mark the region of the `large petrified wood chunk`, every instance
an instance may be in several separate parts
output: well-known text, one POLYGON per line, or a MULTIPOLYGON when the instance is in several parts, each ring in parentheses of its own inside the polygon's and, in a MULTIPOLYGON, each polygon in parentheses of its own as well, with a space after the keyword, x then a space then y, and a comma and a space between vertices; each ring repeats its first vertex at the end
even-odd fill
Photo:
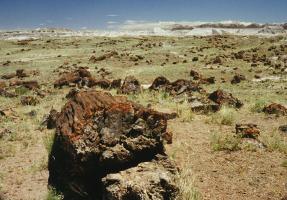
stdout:
POLYGON ((156 200, 175 199, 178 193, 175 177, 176 177, 177 171, 173 162, 172 162, 163 156, 158 156, 151 162, 145 162, 141 163, 137 166, 120 172, 108 175, 102 179, 104 188, 103 200, 126 200, 128 199, 133 200, 144 200, 151 199, 156 200))
POLYGON ((158 154, 164 155, 163 135, 167 134, 167 115, 141 106, 128 101, 122 97, 114 97, 108 93, 92 90, 90 91, 83 91, 78 93, 68 101, 57 118, 56 127, 56 136, 49 159, 49 184, 64 193, 66 199, 72 200, 97 199, 102 199, 102 184, 101 179, 108 174, 117 172, 133 167, 142 162, 150 161, 158 154))

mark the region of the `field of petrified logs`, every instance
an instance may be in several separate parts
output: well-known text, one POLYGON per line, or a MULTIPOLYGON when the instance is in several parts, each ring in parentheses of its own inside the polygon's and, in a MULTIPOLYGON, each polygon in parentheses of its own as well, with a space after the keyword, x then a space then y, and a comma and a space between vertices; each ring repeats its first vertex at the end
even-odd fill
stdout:
POLYGON ((224 36, 187 37, 47 37, 31 40, 0 40, 0 200, 138 200, 230 200, 282 200, 287 198, 287 36, 264 37, 222 35, 224 36))

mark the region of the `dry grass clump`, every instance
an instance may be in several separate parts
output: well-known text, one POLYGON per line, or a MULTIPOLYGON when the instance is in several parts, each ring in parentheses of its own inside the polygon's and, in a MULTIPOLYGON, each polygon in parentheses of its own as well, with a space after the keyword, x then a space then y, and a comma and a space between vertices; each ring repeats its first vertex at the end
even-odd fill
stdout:
POLYGON ((282 136, 279 132, 275 131, 274 132, 270 134, 266 133, 262 133, 261 135, 261 139, 264 144, 265 144, 267 149, 270 151, 278 151, 287 155, 287 138, 282 136))
POLYGON ((50 188, 49 187, 48 193, 46 199, 47 200, 62 200, 64 198, 63 195, 59 194, 54 190, 56 189, 50 188))
POLYGON ((256 100, 253 105, 250 106, 250 111, 254 113, 258 113, 262 112, 263 108, 267 105, 267 101, 263 99, 258 99, 260 100, 256 100))
POLYGON ((182 170, 180 173, 177 181, 180 192, 178 197, 177 200, 199 200, 201 199, 201 195, 193 186, 193 181, 191 177, 192 173, 190 169, 185 169, 187 168, 183 169, 182 170))
POLYGON ((225 135, 218 133, 214 133, 211 137, 210 141, 211 147, 214 151, 233 151, 240 150, 241 138, 233 135, 225 135))
POLYGON ((176 112, 182 123, 183 122, 188 122, 192 121, 194 116, 192 111, 188 103, 183 98, 183 101, 179 103, 165 91, 153 91, 145 90, 138 94, 133 94, 128 96, 129 99, 138 103, 144 106, 152 105, 156 108, 157 107, 161 107, 168 108, 176 112))
POLYGON ((206 122, 211 122, 217 124, 225 125, 229 125, 229 126, 233 124, 236 118, 236 110, 232 108, 223 106, 225 107, 220 108, 222 109, 216 113, 212 114, 210 119, 206 122))

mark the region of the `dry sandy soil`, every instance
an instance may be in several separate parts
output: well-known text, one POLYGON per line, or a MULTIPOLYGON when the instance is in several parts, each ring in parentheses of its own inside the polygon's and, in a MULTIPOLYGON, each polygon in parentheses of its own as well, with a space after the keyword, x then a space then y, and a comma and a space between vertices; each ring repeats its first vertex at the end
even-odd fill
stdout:
MULTIPOLYGON (((169 121, 168 129, 173 132, 173 144, 166 145, 168 155, 177 163, 181 173, 179 184, 185 199, 228 200, 265 200, 282 199, 287 193, 287 134, 278 130, 278 126, 287 124, 286 116, 268 115, 260 111, 264 106, 274 102, 287 106, 287 36, 279 36, 268 38, 252 36, 209 36, 207 37, 121 37, 117 38, 93 37, 45 38, 32 41, 0 41, 0 75, 14 73, 18 69, 23 69, 30 75, 22 80, 37 80, 40 85, 40 91, 44 94, 41 98, 36 91, 31 91, 19 86, 9 86, 10 82, 20 78, 3 79, 9 92, 18 94, 18 97, 11 98, 0 96, 0 111, 5 111, 0 117, 0 192, 4 199, 19 200, 60 199, 48 192, 47 183, 48 175, 47 162, 54 130, 48 130, 41 124, 45 116, 53 108, 59 111, 67 100, 65 96, 71 88, 54 89, 53 84, 64 71, 71 71, 80 66, 88 67, 93 76, 101 79, 100 68, 104 68, 107 72, 105 78, 112 80, 118 78, 124 79, 128 75, 134 75, 143 84, 151 84, 156 77, 163 76, 172 81, 179 79, 191 79, 189 73, 191 69, 196 70, 205 77, 215 76, 215 84, 201 86, 208 92, 220 89, 230 92, 244 103, 243 108, 237 109, 223 107, 221 112, 205 114, 194 113, 190 109, 190 105, 180 98, 166 96, 161 92, 151 93, 146 91, 141 94, 127 96, 131 99, 145 105, 151 104, 154 109, 170 112, 178 112, 179 118, 169 121), (261 132, 257 143, 235 137, 235 123, 256 123, 261 132), (39 99, 40 103, 34 106, 25 106, 21 104, 21 96, 32 95, 39 99), (95 62, 88 61, 92 55, 97 57, 115 50, 119 55, 95 62), (238 84, 231 84, 230 81, 235 74, 245 75, 246 79, 238 84), (234 54, 244 50, 244 58, 235 58, 234 54), (216 56, 220 56, 220 61, 216 62, 216 56), (139 54, 141 58, 133 59, 139 54)), ((112 90, 113 95, 117 91, 112 90)))

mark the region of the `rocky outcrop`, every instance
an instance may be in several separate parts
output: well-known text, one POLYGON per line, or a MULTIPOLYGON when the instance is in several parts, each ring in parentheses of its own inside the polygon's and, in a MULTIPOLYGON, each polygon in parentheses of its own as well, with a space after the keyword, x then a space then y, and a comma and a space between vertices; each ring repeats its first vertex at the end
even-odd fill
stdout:
MULTIPOLYGON (((171 190, 176 191, 177 189, 173 182, 174 174, 166 172, 166 176, 164 180, 159 182, 167 186, 157 185, 152 185, 157 178, 150 175, 156 172, 150 170, 158 169, 162 171, 176 168, 173 165, 161 167, 161 165, 153 166, 153 163, 140 165, 143 162, 149 162, 157 156, 158 154, 166 158, 163 143, 163 136, 167 134, 167 123, 168 115, 146 108, 126 100, 126 98, 118 96, 113 96, 108 93, 93 90, 91 91, 81 91, 75 94, 65 105, 57 118, 56 125, 56 136, 49 159, 49 184, 65 194, 65 199, 73 200, 96 199, 102 199, 105 193, 107 199, 114 199, 107 196, 111 191, 110 186, 117 183, 112 183, 109 174, 113 173, 116 174, 123 170, 122 175, 123 180, 128 177, 124 177, 125 170, 131 168, 129 172, 134 172, 134 177, 138 177, 142 175, 137 169, 145 169, 146 178, 151 178, 142 182, 151 183, 146 185, 146 191, 151 190, 150 186, 154 186, 153 191, 158 195, 157 199, 173 199, 172 196, 163 196, 170 193, 167 191, 157 193, 156 191, 161 191, 167 187, 171 190)), ((138 184, 135 182, 127 190, 137 191, 138 184)), ((115 186, 124 193, 125 188, 125 184, 115 186)))
POLYGON ((239 108, 243 106, 243 103, 232 95, 231 93, 228 93, 222 90, 217 90, 209 94, 208 98, 214 102, 220 105, 220 106, 225 105, 231 106, 237 108, 239 108))
POLYGON ((175 178, 174 178, 178 171, 174 167, 174 163, 173 163, 165 157, 158 155, 153 161, 149 162, 144 162, 135 167, 116 173, 110 174, 103 178, 103 183, 105 190, 103 196, 103 200, 109 200, 144 199, 144 200, 151 199, 157 200, 172 199, 176 199, 178 191, 177 188, 175 178))

